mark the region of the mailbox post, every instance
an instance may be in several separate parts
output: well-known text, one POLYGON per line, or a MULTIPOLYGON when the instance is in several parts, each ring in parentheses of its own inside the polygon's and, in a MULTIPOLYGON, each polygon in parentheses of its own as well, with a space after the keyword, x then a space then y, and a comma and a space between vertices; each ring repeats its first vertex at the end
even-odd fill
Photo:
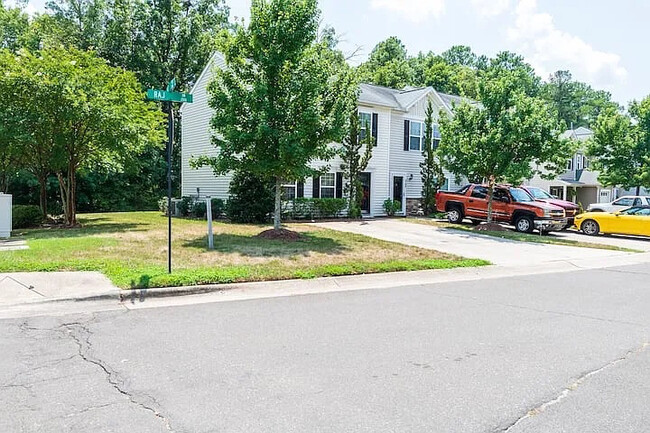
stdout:
POLYGON ((12 195, 0 193, 0 238, 9 238, 11 234, 12 224, 12 195))

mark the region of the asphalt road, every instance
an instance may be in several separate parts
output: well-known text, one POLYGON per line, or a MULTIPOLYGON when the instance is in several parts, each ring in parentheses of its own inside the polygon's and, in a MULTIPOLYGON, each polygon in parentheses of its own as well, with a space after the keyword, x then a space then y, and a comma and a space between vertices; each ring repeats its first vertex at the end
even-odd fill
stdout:
POLYGON ((637 432, 650 430, 650 314, 650 268, 646 265, 556 274, 431 285, 147 309, 107 311, 71 316, 0 320, 0 420, 2 432, 244 432, 248 433, 333 432, 637 432))

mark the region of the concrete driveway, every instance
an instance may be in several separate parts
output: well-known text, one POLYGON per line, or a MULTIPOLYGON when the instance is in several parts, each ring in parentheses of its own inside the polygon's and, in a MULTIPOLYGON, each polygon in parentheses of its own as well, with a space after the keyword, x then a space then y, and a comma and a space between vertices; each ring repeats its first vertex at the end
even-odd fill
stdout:
MULTIPOLYGON (((494 264, 509 266, 520 266, 589 258, 602 258, 605 265, 608 258, 629 254, 625 252, 555 245, 528 243, 503 239, 403 221, 395 219, 385 219, 381 220, 328 222, 314 223, 315 226, 346 232, 361 234, 379 239, 435 250, 468 258, 476 258, 488 260, 494 264)), ((584 242, 590 239, 581 238, 584 242)))

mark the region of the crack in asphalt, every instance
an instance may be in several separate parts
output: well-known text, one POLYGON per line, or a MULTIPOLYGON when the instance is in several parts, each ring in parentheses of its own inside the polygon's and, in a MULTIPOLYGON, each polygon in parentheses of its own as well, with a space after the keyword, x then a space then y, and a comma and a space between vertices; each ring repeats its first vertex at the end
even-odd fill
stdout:
POLYGON ((590 378, 603 372, 630 358, 643 352, 650 346, 650 342, 644 342, 642 345, 627 352, 622 356, 613 360, 598 368, 585 373, 581 375, 564 389, 554 398, 544 402, 527 411, 525 414, 506 426, 495 430, 495 433, 508 433, 522 422, 528 419, 541 414, 550 407, 559 404, 582 385, 590 378))
POLYGON ((92 344, 90 340, 92 333, 89 328, 88 325, 94 321, 95 315, 91 319, 85 323, 79 322, 71 322, 62 324, 59 328, 64 328, 78 347, 78 356, 86 362, 97 366, 104 372, 107 381, 114 389, 127 398, 133 404, 151 413, 161 421, 166 429, 170 432, 175 432, 168 417, 161 413, 158 408, 160 405, 154 397, 143 393, 136 394, 129 391, 124 388, 124 381, 119 376, 117 372, 100 359, 90 355, 92 348, 92 344), (151 400, 152 404, 141 400, 151 400))

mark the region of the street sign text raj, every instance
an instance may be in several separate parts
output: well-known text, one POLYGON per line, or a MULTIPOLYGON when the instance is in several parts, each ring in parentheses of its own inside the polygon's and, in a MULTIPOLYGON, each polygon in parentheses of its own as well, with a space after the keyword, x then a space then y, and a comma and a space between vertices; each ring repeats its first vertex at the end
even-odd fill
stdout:
POLYGON ((162 101, 189 103, 193 103, 193 97, 191 94, 178 92, 171 92, 163 90, 159 90, 149 89, 147 92, 147 98, 151 100, 162 101))

